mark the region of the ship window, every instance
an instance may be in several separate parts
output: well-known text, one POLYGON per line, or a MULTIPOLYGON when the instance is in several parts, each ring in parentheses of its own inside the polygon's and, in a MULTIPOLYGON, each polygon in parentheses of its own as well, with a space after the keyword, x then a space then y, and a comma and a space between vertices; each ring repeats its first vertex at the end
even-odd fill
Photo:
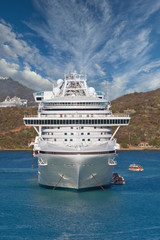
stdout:
POLYGON ((73 139, 70 139, 70 141, 73 141, 73 139))
POLYGON ((97 120, 95 120, 95 124, 97 124, 97 120))
POLYGON ((62 124, 62 120, 60 120, 60 124, 62 124))
POLYGON ((67 133, 64 133, 64 135, 67 135, 67 133))
POLYGON ((41 97, 37 97, 36 99, 37 101, 41 101, 43 99, 41 97))
POLYGON ((73 129, 73 127, 70 128, 73 129))
POLYGON ((89 124, 91 124, 91 120, 89 120, 89 124))
POLYGON ((98 120, 98 124, 100 124, 100 120, 98 120))
POLYGON ((97 140, 100 141, 100 139, 97 140))
POLYGON ((64 140, 67 141, 67 139, 64 140))
POLYGON ((81 127, 81 129, 84 129, 84 127, 81 127))
POLYGON ((71 135, 74 135, 74 133, 71 133, 71 135))
POLYGON ((56 138, 53 140, 56 141, 56 138))
POLYGON ((90 133, 87 133, 87 135, 90 135, 90 133))
POLYGON ((57 128, 60 129, 60 127, 57 128))
POLYGON ((90 139, 87 140, 90 141, 90 139))
POLYGON ((81 135, 84 135, 84 133, 81 133, 81 135))
POLYGON ((65 124, 65 120, 63 120, 63 124, 65 124))
POLYGON ((85 139, 82 139, 82 141, 85 141, 85 139))
POLYGON ((96 127, 93 128, 96 129, 96 127))

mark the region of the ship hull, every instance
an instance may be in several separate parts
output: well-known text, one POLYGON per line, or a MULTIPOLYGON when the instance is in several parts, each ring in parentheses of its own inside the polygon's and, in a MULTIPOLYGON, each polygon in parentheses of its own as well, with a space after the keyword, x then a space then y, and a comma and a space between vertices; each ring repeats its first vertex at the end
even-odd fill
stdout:
POLYGON ((48 154, 50 153, 45 154, 39 153, 38 160, 38 181, 41 186, 54 189, 62 189, 80 191, 89 190, 97 188, 101 188, 110 186, 112 179, 112 175, 115 164, 110 164, 109 161, 114 158, 115 154, 114 153, 104 154, 69 154, 65 155, 57 154, 48 154))

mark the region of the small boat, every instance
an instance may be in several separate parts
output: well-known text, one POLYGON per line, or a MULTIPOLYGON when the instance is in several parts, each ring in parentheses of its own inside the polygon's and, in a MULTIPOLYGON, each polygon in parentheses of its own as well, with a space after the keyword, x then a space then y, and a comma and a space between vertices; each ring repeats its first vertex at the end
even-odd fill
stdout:
POLYGON ((112 183, 116 185, 121 185, 125 184, 125 182, 124 178, 120 176, 121 175, 117 173, 113 173, 112 178, 112 183))
POLYGON ((116 185, 121 185, 125 184, 125 181, 123 177, 120 177, 118 178, 114 181, 115 186, 116 185))
POLYGON ((131 164, 128 169, 128 170, 133 171, 143 171, 144 170, 142 166, 135 164, 131 164))
POLYGON ((112 178, 112 180, 115 180, 120 177, 120 174, 116 173, 113 173, 112 178))

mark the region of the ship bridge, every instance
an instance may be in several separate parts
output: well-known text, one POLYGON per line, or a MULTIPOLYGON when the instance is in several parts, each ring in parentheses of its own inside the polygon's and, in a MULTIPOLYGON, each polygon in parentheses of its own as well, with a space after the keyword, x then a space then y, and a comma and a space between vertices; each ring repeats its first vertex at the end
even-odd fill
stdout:
POLYGON ((68 99, 76 97, 86 97, 94 99, 105 99, 105 95, 104 93, 99 91, 97 93, 93 87, 88 87, 86 81, 88 80, 87 79, 86 75, 82 74, 77 74, 76 70, 68 75, 66 75, 64 76, 64 80, 62 79, 58 79, 57 82, 57 86, 53 87, 53 91, 49 91, 39 92, 34 93, 34 97, 36 102, 38 102, 50 100, 54 100, 61 98, 68 98, 68 99))

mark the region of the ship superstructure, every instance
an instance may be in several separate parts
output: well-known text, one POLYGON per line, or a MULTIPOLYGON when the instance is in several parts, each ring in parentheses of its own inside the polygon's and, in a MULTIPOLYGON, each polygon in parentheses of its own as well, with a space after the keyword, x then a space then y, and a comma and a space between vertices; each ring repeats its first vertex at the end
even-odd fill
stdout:
POLYGON ((69 75, 65 75, 64 81, 61 79, 57 80, 57 86, 53 87, 53 91, 36 92, 34 95, 35 101, 39 103, 38 114, 37 116, 24 116, 24 122, 26 126, 33 126, 37 132, 37 136, 34 143, 34 153, 38 158, 38 178, 40 186, 56 188, 65 188, 77 190, 84 190, 98 187, 102 187, 110 185, 112 181, 112 173, 115 165, 117 164, 115 160, 116 151, 119 150, 119 146, 114 137, 120 126, 127 126, 131 118, 127 115, 113 115, 111 111, 109 102, 105 98, 104 94, 100 92, 96 92, 94 88, 87 86, 87 79, 85 75, 74 72, 69 75), (113 126, 117 127, 116 128, 113 134, 111 132, 113 126))

